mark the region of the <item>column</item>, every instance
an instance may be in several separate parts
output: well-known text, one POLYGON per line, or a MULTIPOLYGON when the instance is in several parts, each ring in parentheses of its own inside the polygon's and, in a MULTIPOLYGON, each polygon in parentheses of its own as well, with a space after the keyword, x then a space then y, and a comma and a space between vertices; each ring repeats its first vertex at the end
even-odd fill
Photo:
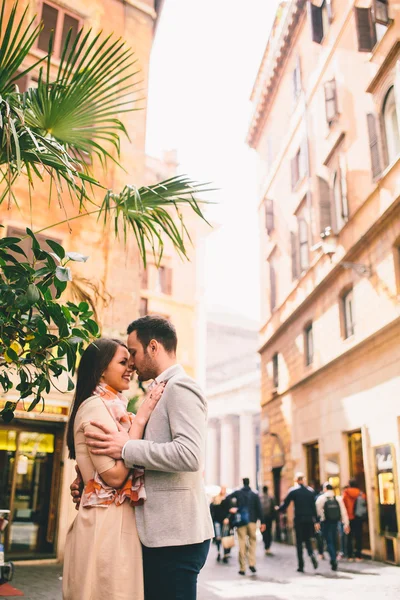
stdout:
POLYGON ((248 477, 250 480, 250 484, 253 489, 256 488, 256 448, 254 432, 253 417, 253 413, 242 413, 240 416, 240 432, 239 436, 240 450, 239 456, 240 456, 239 462, 240 466, 240 478, 248 477))
POLYGON ((218 419, 210 419, 208 423, 207 434, 206 457, 206 462, 205 477, 206 485, 219 485, 219 470, 220 452, 218 436, 218 431, 220 424, 218 419))
POLYGON ((234 425, 233 416, 227 415, 222 418, 221 425, 220 459, 220 475, 221 479, 220 484, 232 488, 235 486, 234 457, 234 447, 235 443, 234 434, 234 425))

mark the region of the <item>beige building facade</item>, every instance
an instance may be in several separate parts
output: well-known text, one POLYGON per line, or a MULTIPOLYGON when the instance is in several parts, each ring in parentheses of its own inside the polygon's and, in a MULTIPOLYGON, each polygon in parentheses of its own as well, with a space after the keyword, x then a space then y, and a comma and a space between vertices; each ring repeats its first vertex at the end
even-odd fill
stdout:
MULTIPOLYGON (((152 262, 149 268, 146 286, 137 246, 133 239, 126 245, 115 239, 112 229, 106 231, 95 217, 87 217, 71 222, 71 232, 68 223, 62 223, 39 236, 40 241, 50 237, 63 245, 67 250, 89 255, 88 263, 72 265, 74 284, 94 296, 103 335, 125 338, 127 324, 143 313, 157 313, 170 317, 178 328, 180 360, 190 374, 195 375, 197 371, 198 332, 195 325, 197 315, 201 314, 202 295, 197 270, 200 264, 197 248, 201 246, 201 236, 196 228, 200 220, 188 211, 188 228, 192 235, 194 250, 188 243, 191 262, 180 260, 168 244, 159 270, 152 262)), ((13 560, 26 559, 62 558, 66 532, 75 514, 68 487, 75 476, 74 463, 68 459, 64 441, 71 394, 62 395, 54 390, 47 396, 45 412, 38 410, 28 413, 21 408, 10 424, 0 423, 0 508, 11 508, 11 522, 6 534, 6 555, 13 560)), ((141 73, 140 97, 146 97, 151 48, 162 4, 161 0, 94 0, 84 3, 73 0, 29 1, 28 16, 42 18, 46 26, 37 46, 27 58, 27 63, 32 63, 45 54, 50 29, 55 26, 56 49, 52 65, 57 68, 59 57, 57 53, 67 26, 76 32, 80 26, 121 36, 134 50, 141 73)), ((121 140, 121 162, 126 172, 110 163, 106 174, 98 175, 106 187, 120 191, 128 183, 139 185, 154 183, 176 172, 176 157, 170 153, 158 162, 145 155, 146 129, 146 110, 126 113, 123 120, 132 141, 121 140)), ((0 210, 0 222, 5 227, 2 235, 24 234, 27 224, 35 231, 75 215, 76 211, 67 197, 63 197, 64 207, 60 207, 55 197, 49 206, 47 186, 39 183, 34 190, 34 210, 31 222, 27 187, 22 180, 15 189, 21 209, 3 204, 0 210)), ((20 91, 34 84, 38 73, 34 70, 29 77, 20 81, 20 91)), ((22 12, 26 5, 22 1, 18 9, 22 12)), ((102 168, 95 163, 93 170, 102 168)))
POLYGON ((247 141, 257 151, 260 161, 260 214, 263 293, 261 339, 262 405, 261 431, 262 437, 263 480, 271 484, 279 501, 292 483, 295 470, 305 470, 310 484, 317 486, 329 479, 338 492, 353 476, 367 493, 369 519, 364 528, 363 549, 375 558, 400 564, 400 500, 399 493, 400 411, 399 397, 400 322, 400 5, 397 1, 295 0, 282 3, 252 92, 254 110, 247 141))

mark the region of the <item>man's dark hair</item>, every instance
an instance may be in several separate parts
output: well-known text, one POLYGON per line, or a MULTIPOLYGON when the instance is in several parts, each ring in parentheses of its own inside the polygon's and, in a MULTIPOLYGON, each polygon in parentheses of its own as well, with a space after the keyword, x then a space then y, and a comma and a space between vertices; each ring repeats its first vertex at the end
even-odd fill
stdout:
POLYGON ((349 481, 349 486, 353 488, 357 488, 358 487, 357 484, 357 480, 355 478, 351 478, 349 481))
POLYGON ((175 353, 177 348, 177 336, 175 328, 171 322, 161 316, 148 315, 137 319, 130 323, 127 329, 128 335, 134 331, 136 331, 137 337, 145 350, 153 338, 162 345, 168 353, 175 353))
POLYGON ((333 486, 332 485, 328 483, 326 486, 326 490, 333 490, 333 486))
POLYGON ((269 486, 265 485, 263 487, 263 493, 266 494, 268 493, 268 487, 269 486))
POLYGON ((250 482, 249 478, 243 478, 243 485, 245 486, 249 486, 250 482))

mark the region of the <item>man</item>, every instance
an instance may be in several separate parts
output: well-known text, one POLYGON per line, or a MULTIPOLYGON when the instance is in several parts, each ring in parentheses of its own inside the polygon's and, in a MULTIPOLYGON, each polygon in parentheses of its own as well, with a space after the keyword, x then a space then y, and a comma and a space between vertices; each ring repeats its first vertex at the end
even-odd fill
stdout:
MULTIPOLYGON (((231 511, 235 511, 237 515, 236 523, 237 533, 239 541, 239 563, 240 567, 239 574, 244 576, 246 569, 246 559, 251 573, 256 573, 256 540, 257 520, 262 522, 263 518, 260 499, 258 494, 251 490, 250 486, 250 482, 248 478, 243 478, 243 487, 239 490, 234 492, 226 498, 229 503, 236 499, 237 508, 231 508, 231 511)), ((264 532, 265 528, 265 524, 261 524, 261 531, 264 532)))
POLYGON ((263 533, 263 539, 265 550, 265 554, 267 555, 271 554, 270 548, 272 543, 272 525, 275 518, 275 507, 274 498, 268 494, 268 486, 264 484, 263 489, 263 494, 261 499, 261 503, 263 516, 263 522, 265 526, 265 530, 263 533))
POLYGON ((314 554, 311 540, 314 535, 314 531, 320 530, 317 521, 317 515, 315 501, 315 493, 313 489, 305 485, 305 477, 303 473, 297 473, 295 477, 295 486, 291 488, 283 503, 276 509, 280 512, 284 512, 293 500, 295 513, 294 520, 298 561, 298 572, 304 572, 303 543, 305 544, 309 556, 315 569, 318 567, 318 562, 314 554))
POLYGON ((356 479, 351 479, 349 482, 349 486, 343 491, 343 499, 348 515, 350 523, 350 531, 347 540, 348 541, 347 550, 348 559, 351 563, 354 559, 354 542, 355 542, 356 549, 355 555, 357 563, 362 560, 362 533, 363 521, 367 519, 367 514, 366 495, 358 488, 356 479))
MULTIPOLYGON (((198 574, 205 563, 214 532, 204 488, 202 474, 204 460, 207 411, 206 401, 197 383, 187 375, 176 359, 177 336, 174 326, 164 318, 153 316, 146 316, 133 321, 128 328, 128 346, 131 356, 133 370, 137 372, 139 381, 167 382, 164 392, 147 424, 143 440, 131 440, 121 427, 115 434, 97 422, 91 423, 105 432, 87 434, 87 442, 94 454, 108 455, 116 459, 122 458, 129 469, 138 464, 146 469, 145 480, 147 498, 143 505, 136 508, 136 517, 139 536, 142 543, 145 589, 145 600, 195 600, 198 574)), ((70 488, 76 491, 76 481, 70 488)))
POLYGON ((326 541, 332 570, 337 572, 337 547, 338 523, 343 523, 344 527, 344 531, 347 535, 350 531, 349 524, 349 518, 343 500, 340 496, 335 497, 332 485, 326 482, 323 487, 323 493, 317 497, 316 504, 317 514, 321 524, 322 534, 326 541))

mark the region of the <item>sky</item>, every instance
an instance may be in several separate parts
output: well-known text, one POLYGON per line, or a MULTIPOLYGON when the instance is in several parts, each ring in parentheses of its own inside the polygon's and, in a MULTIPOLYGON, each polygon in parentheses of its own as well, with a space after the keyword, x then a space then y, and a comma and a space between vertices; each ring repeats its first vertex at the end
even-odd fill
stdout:
POLYGON ((251 111, 250 95, 268 38, 278 0, 169 0, 165 0, 152 53, 148 100, 147 151, 151 156, 162 156, 163 150, 178 149, 179 173, 201 182, 210 182, 218 190, 207 197, 217 204, 208 209, 208 216, 215 226, 206 243, 205 274, 206 303, 210 311, 222 311, 258 320, 260 296, 259 285, 259 246, 257 216, 256 167, 257 159, 254 151, 249 149, 245 142, 251 111))

